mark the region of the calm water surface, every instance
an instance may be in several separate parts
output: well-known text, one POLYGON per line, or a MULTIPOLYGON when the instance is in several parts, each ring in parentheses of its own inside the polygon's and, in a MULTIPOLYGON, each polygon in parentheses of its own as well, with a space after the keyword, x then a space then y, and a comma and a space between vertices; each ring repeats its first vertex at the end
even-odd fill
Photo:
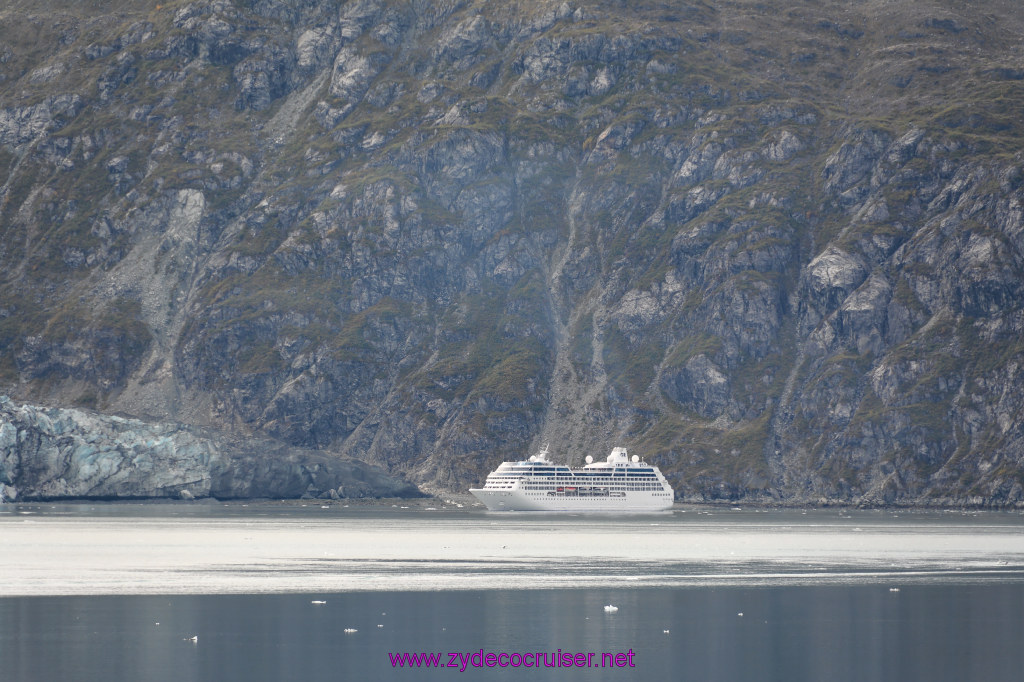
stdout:
POLYGON ((592 517, 491 514, 448 506, 437 509, 260 505, 0 505, 0 679, 33 681, 382 679, 951 680, 1024 680, 1024 517, 1018 514, 811 511, 680 510, 660 515, 592 517), (573 669, 536 667, 393 668, 389 653, 441 653, 441 663, 482 649, 486 653, 610 653, 633 652, 634 667, 573 669))

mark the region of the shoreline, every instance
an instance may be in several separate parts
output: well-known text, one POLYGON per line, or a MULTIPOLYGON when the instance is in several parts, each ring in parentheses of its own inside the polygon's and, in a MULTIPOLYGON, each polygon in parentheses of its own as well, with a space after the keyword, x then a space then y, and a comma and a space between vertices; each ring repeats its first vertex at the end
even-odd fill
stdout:
MULTIPOLYGON (((129 506, 150 507, 163 506, 181 508, 226 507, 240 508, 252 505, 268 508, 307 508, 338 509, 351 508, 387 510, 392 509, 412 509, 446 511, 487 511, 485 506, 469 494, 446 494, 448 495, 410 498, 374 498, 308 499, 296 498, 224 498, 204 497, 189 500, 165 497, 135 498, 67 498, 20 500, 6 500, 0 503, 0 512, 8 509, 17 510, 43 506, 129 506)), ((813 503, 809 502, 777 503, 730 501, 705 501, 677 500, 670 509, 656 513, 744 511, 826 511, 849 512, 961 513, 984 512, 1024 515, 1024 505, 977 505, 951 504, 917 505, 908 504, 868 505, 834 502, 813 503)), ((584 512, 532 512, 541 515, 586 516, 590 514, 584 512)), ((507 512, 492 512, 498 517, 507 512)), ((528 516, 531 512, 514 512, 528 516)), ((597 512, 598 516, 613 514, 597 512)))

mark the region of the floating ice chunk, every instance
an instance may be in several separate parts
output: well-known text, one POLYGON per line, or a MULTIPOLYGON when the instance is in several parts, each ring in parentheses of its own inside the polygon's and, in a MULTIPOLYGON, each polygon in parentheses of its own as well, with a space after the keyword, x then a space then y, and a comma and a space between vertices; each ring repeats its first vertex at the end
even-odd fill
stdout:
POLYGON ((618 611, 619 610, 617 606, 611 605, 605 605, 603 610, 607 613, 614 613, 618 611))

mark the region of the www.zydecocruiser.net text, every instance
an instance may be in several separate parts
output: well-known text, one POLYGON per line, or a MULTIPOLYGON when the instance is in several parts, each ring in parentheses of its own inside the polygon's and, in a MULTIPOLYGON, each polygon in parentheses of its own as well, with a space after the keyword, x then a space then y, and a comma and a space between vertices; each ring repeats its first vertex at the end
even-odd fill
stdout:
POLYGON ((635 667, 634 659, 635 653, 631 648, 626 652, 564 652, 560 649, 555 652, 486 652, 482 649, 474 652, 439 652, 427 653, 389 652, 388 657, 393 668, 452 668, 464 673, 468 668, 495 667, 595 668, 635 667))

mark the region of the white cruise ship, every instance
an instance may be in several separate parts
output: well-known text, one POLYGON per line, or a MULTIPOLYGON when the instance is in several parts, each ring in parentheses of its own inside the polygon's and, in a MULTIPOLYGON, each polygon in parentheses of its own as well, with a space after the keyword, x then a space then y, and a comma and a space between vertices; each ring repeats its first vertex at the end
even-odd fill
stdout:
POLYGON ((616 446, 603 462, 596 462, 588 454, 585 467, 580 468, 557 465, 548 460, 548 450, 546 445, 539 453, 524 461, 505 462, 488 475, 484 487, 469 491, 492 511, 658 511, 670 508, 674 500, 674 491, 657 467, 641 462, 637 456, 629 457, 626 448, 616 446))

